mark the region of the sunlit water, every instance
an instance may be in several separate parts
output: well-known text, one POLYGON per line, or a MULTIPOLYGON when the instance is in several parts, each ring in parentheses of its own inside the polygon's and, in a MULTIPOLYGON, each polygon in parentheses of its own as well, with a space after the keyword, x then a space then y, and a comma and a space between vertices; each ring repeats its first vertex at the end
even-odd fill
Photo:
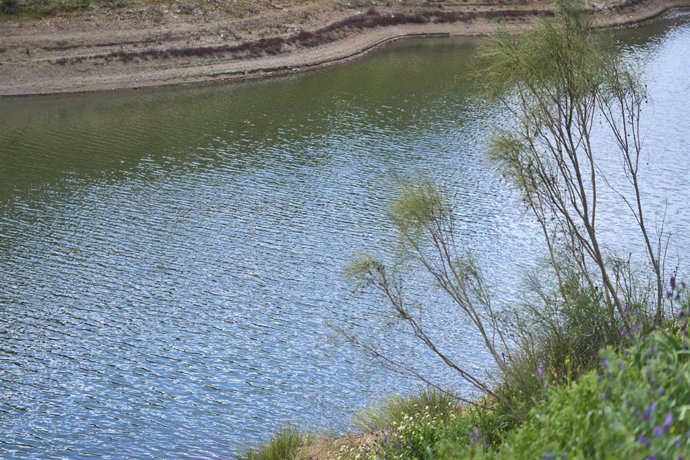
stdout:
MULTIPOLYGON (((316 430, 338 432, 349 428, 354 411, 395 392, 410 393, 419 384, 377 363, 349 344, 329 324, 355 331, 448 385, 460 384, 394 324, 385 304, 371 294, 357 293, 341 273, 351 256, 366 250, 390 259, 395 238, 385 217, 386 207, 405 179, 427 176, 442 183, 452 195, 461 223, 459 240, 478 257, 499 305, 514 305, 524 272, 539 259, 540 237, 517 197, 486 158, 486 140, 500 114, 477 99, 469 78, 475 43, 466 41, 408 41, 352 64, 285 80, 235 86, 0 100, 0 455, 4 457, 231 457, 241 448, 265 439, 288 421, 316 430)), ((624 53, 642 67, 653 101, 647 116, 645 183, 654 221, 666 211, 666 229, 675 234, 670 253, 687 266, 690 182, 690 121, 690 26, 676 23, 624 33, 624 53)), ((422 276, 410 275, 411 292, 421 292, 428 326, 445 325, 442 341, 468 366, 481 371, 489 362, 474 336, 422 276)), ((617 224, 620 208, 603 219, 612 249, 627 250, 628 229, 617 224)))

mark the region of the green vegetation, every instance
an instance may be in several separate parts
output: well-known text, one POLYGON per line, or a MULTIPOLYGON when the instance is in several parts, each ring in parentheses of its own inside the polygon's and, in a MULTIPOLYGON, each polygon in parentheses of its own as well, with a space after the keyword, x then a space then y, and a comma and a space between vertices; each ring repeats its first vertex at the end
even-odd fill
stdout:
MULTIPOLYGON (((0 0, 0 12, 10 15, 21 14, 25 14, 29 16, 44 16, 54 14, 60 12, 65 12, 86 9, 90 7, 96 0, 0 0)), ((116 4, 115 0, 99 0, 98 4, 116 4)))
POLYGON ((662 234, 655 240, 647 227, 639 178, 642 148, 641 114, 647 99, 645 90, 632 70, 612 51, 603 34, 595 33, 589 18, 574 0, 560 0, 559 21, 545 22, 524 37, 518 38, 500 34, 493 45, 485 47, 483 55, 488 63, 482 75, 487 91, 505 108, 513 123, 495 136, 492 153, 496 162, 522 193, 525 203, 541 226, 549 254, 549 262, 558 283, 573 273, 578 276, 583 287, 591 291, 600 289, 608 311, 609 322, 614 320, 614 311, 620 313, 623 305, 642 305, 653 308, 656 325, 661 322, 664 310, 662 234), (621 222, 631 221, 638 229, 639 240, 646 253, 649 270, 641 280, 636 280, 631 266, 623 259, 609 256, 597 224, 603 208, 602 188, 611 188, 630 212, 620 216, 621 222), (622 167, 620 172, 627 180, 624 186, 615 189, 603 168, 603 157, 611 158, 611 153, 617 153, 622 167), (607 156, 597 150, 594 133, 596 126, 602 126, 615 147, 607 156))
POLYGON ((356 345, 416 376, 434 390, 408 400, 397 398, 360 416, 358 425, 367 433, 358 441, 340 448, 340 459, 591 458, 682 458, 690 453, 690 364, 685 313, 690 307, 685 285, 665 273, 663 227, 654 236, 647 227, 642 188, 638 178, 642 150, 641 117, 647 94, 634 73, 611 51, 604 34, 596 34, 579 1, 561 0, 556 21, 544 22, 524 36, 514 37, 501 33, 483 51, 482 81, 493 100, 504 107, 512 123, 496 134, 491 152, 495 162, 521 193, 524 203, 541 227, 547 252, 544 266, 529 280, 532 301, 515 309, 494 305, 488 286, 468 248, 463 248, 456 231, 457 224, 450 201, 440 187, 429 182, 408 185, 391 207, 390 220, 399 237, 399 256, 390 264, 365 254, 354 259, 345 272, 359 287, 379 294, 420 342, 482 398, 472 402, 444 390, 413 367, 386 356, 356 337, 349 337, 356 345), (488 380, 471 372, 454 350, 444 349, 425 328, 419 313, 425 301, 402 288, 406 274, 415 269, 430 276, 440 290, 474 330, 494 363, 498 379, 488 380), (623 187, 612 191, 630 212, 618 217, 635 226, 646 261, 638 266, 612 253, 599 233, 599 217, 606 202, 600 199, 602 186, 613 188, 593 135, 595 126, 611 138, 617 159, 622 166, 623 187))
POLYGON ((437 453, 435 447, 444 440, 457 441, 466 430, 465 426, 470 419, 463 416, 464 409, 454 400, 437 392, 428 391, 420 396, 407 399, 396 397, 378 409, 369 411, 362 416, 365 420, 360 419, 360 426, 365 426, 370 436, 366 442, 341 447, 338 458, 344 459, 357 458, 373 459, 384 458, 405 458, 428 459, 435 458, 437 453))
POLYGON ((396 395, 379 407, 366 410, 358 414, 355 421, 355 425, 367 432, 383 431, 394 425, 398 424, 408 417, 417 418, 432 418, 442 423, 449 422, 464 410, 464 406, 458 403, 457 399, 450 395, 436 390, 426 390, 416 397, 404 398, 396 395))
MULTIPOLYGON (((632 348, 622 353, 609 348, 601 355, 599 366, 571 385, 555 386, 548 390, 544 401, 535 407, 524 424, 508 435, 503 443, 489 451, 488 457, 495 457, 498 453, 509 458, 622 458, 679 458, 690 453, 690 418, 687 413, 690 408, 690 363, 683 323, 683 332, 656 332, 645 338, 639 339, 632 348)), ((465 452, 458 457, 469 457, 465 452)))
POLYGON ((341 448, 339 459, 432 459, 512 458, 519 459, 546 458, 618 458, 622 455, 632 458, 680 458, 690 450, 690 355, 685 311, 690 306, 685 288, 674 285, 673 296, 678 302, 678 319, 668 319, 664 328, 645 335, 641 326, 641 311, 625 309, 620 335, 630 340, 630 347, 609 347, 595 355, 593 367, 575 379, 574 361, 568 356, 558 367, 530 368, 533 390, 528 394, 512 392, 507 398, 513 406, 531 404, 524 420, 515 421, 514 409, 486 398, 472 406, 459 405, 445 394, 431 392, 409 399, 395 398, 381 408, 366 413, 359 426, 375 436, 363 442, 341 448))
POLYGON ((482 433, 500 433, 501 418, 487 401, 481 401, 473 406, 464 405, 448 394, 437 390, 427 390, 418 396, 407 398, 395 397, 380 407, 366 411, 358 417, 356 424, 368 434, 361 439, 364 441, 344 445, 340 448, 338 458, 343 460, 354 459, 437 459, 446 445, 471 446, 485 438, 482 433))
POLYGON ((505 424, 497 405, 457 409, 445 416, 421 409, 414 397, 407 405, 396 403, 393 416, 387 419, 389 428, 376 431, 376 437, 371 441, 341 448, 340 459, 411 459, 430 458, 449 459, 500 458, 523 459, 550 458, 586 459, 605 458, 651 458, 678 459, 690 452, 690 355, 687 345, 687 324, 683 319, 673 328, 638 337, 630 348, 619 350, 608 348, 599 355, 596 368, 565 384, 553 384, 545 376, 539 380, 543 397, 530 411, 525 421, 518 425, 505 424))
POLYGON ((257 449, 250 449, 241 457, 245 460, 287 460, 300 458, 300 449, 308 445, 313 439, 309 436, 302 436, 296 427, 286 427, 279 432, 265 445, 257 449))

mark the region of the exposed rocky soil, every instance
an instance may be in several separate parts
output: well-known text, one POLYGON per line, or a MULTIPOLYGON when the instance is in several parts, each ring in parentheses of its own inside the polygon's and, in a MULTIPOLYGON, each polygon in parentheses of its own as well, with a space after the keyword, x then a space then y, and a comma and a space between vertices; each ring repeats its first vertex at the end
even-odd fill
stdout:
MULTIPOLYGON (((477 35, 491 33, 501 21, 511 31, 520 31, 540 17, 553 15, 553 2, 528 0, 424 2, 418 0, 377 2, 369 0, 200 0, 176 0, 171 3, 157 0, 122 0, 123 3, 96 4, 79 10, 57 12, 42 18, 36 14, 0 15, 0 95, 23 95, 108 90, 257 78, 318 68, 355 58, 385 43, 407 36, 477 35)), ((618 26, 634 24, 655 18, 673 8, 690 8, 690 0, 591 0, 589 4, 601 26, 618 26)))

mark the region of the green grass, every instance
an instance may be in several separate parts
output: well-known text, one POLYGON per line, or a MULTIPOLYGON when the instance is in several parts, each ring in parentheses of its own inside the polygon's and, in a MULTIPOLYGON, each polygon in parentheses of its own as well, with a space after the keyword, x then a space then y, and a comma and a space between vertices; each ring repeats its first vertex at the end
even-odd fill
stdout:
POLYGON ((427 390, 418 395, 406 398, 396 395, 381 405, 361 412, 357 415, 354 424, 366 432, 372 433, 383 430, 400 423, 408 417, 419 418, 427 416, 443 423, 448 421, 459 414, 464 410, 458 400, 449 394, 433 390, 427 390))
POLYGON ((446 441, 467 443, 478 412, 461 404, 452 395, 434 390, 427 390, 416 396, 406 398, 395 396, 379 406, 362 412, 357 416, 355 424, 368 433, 361 442, 341 448, 339 460, 360 459, 372 460, 385 458, 396 459, 432 459, 437 457, 440 443, 446 441))
POLYGON ((286 427, 274 435, 269 442, 259 448, 248 450, 245 454, 240 457, 244 460, 287 460, 300 458, 299 454, 299 450, 310 443, 311 437, 301 435, 298 429, 294 427, 286 427))

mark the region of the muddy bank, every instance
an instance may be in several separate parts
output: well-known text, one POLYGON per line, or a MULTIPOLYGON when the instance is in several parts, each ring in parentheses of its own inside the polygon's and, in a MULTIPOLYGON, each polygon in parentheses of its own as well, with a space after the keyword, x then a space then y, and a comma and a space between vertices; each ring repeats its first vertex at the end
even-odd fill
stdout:
MULTIPOLYGON (((500 22, 510 31, 519 32, 539 18, 554 15, 552 2, 516 0, 495 5, 470 1, 457 4, 446 3, 388 6, 371 6, 361 10, 338 3, 319 2, 280 7, 270 4, 258 15, 241 18, 219 15, 213 19, 175 16, 178 21, 153 21, 145 15, 136 13, 109 18, 107 14, 120 14, 116 11, 99 11, 97 15, 75 14, 41 20, 22 20, 6 17, 0 24, 0 95, 7 96, 97 91, 240 80, 280 75, 320 68, 354 59, 392 41, 405 37, 481 35, 490 34, 500 22)), ((690 0, 620 0, 591 3, 598 25, 605 27, 629 26, 658 18, 673 9, 690 8, 690 0)))

